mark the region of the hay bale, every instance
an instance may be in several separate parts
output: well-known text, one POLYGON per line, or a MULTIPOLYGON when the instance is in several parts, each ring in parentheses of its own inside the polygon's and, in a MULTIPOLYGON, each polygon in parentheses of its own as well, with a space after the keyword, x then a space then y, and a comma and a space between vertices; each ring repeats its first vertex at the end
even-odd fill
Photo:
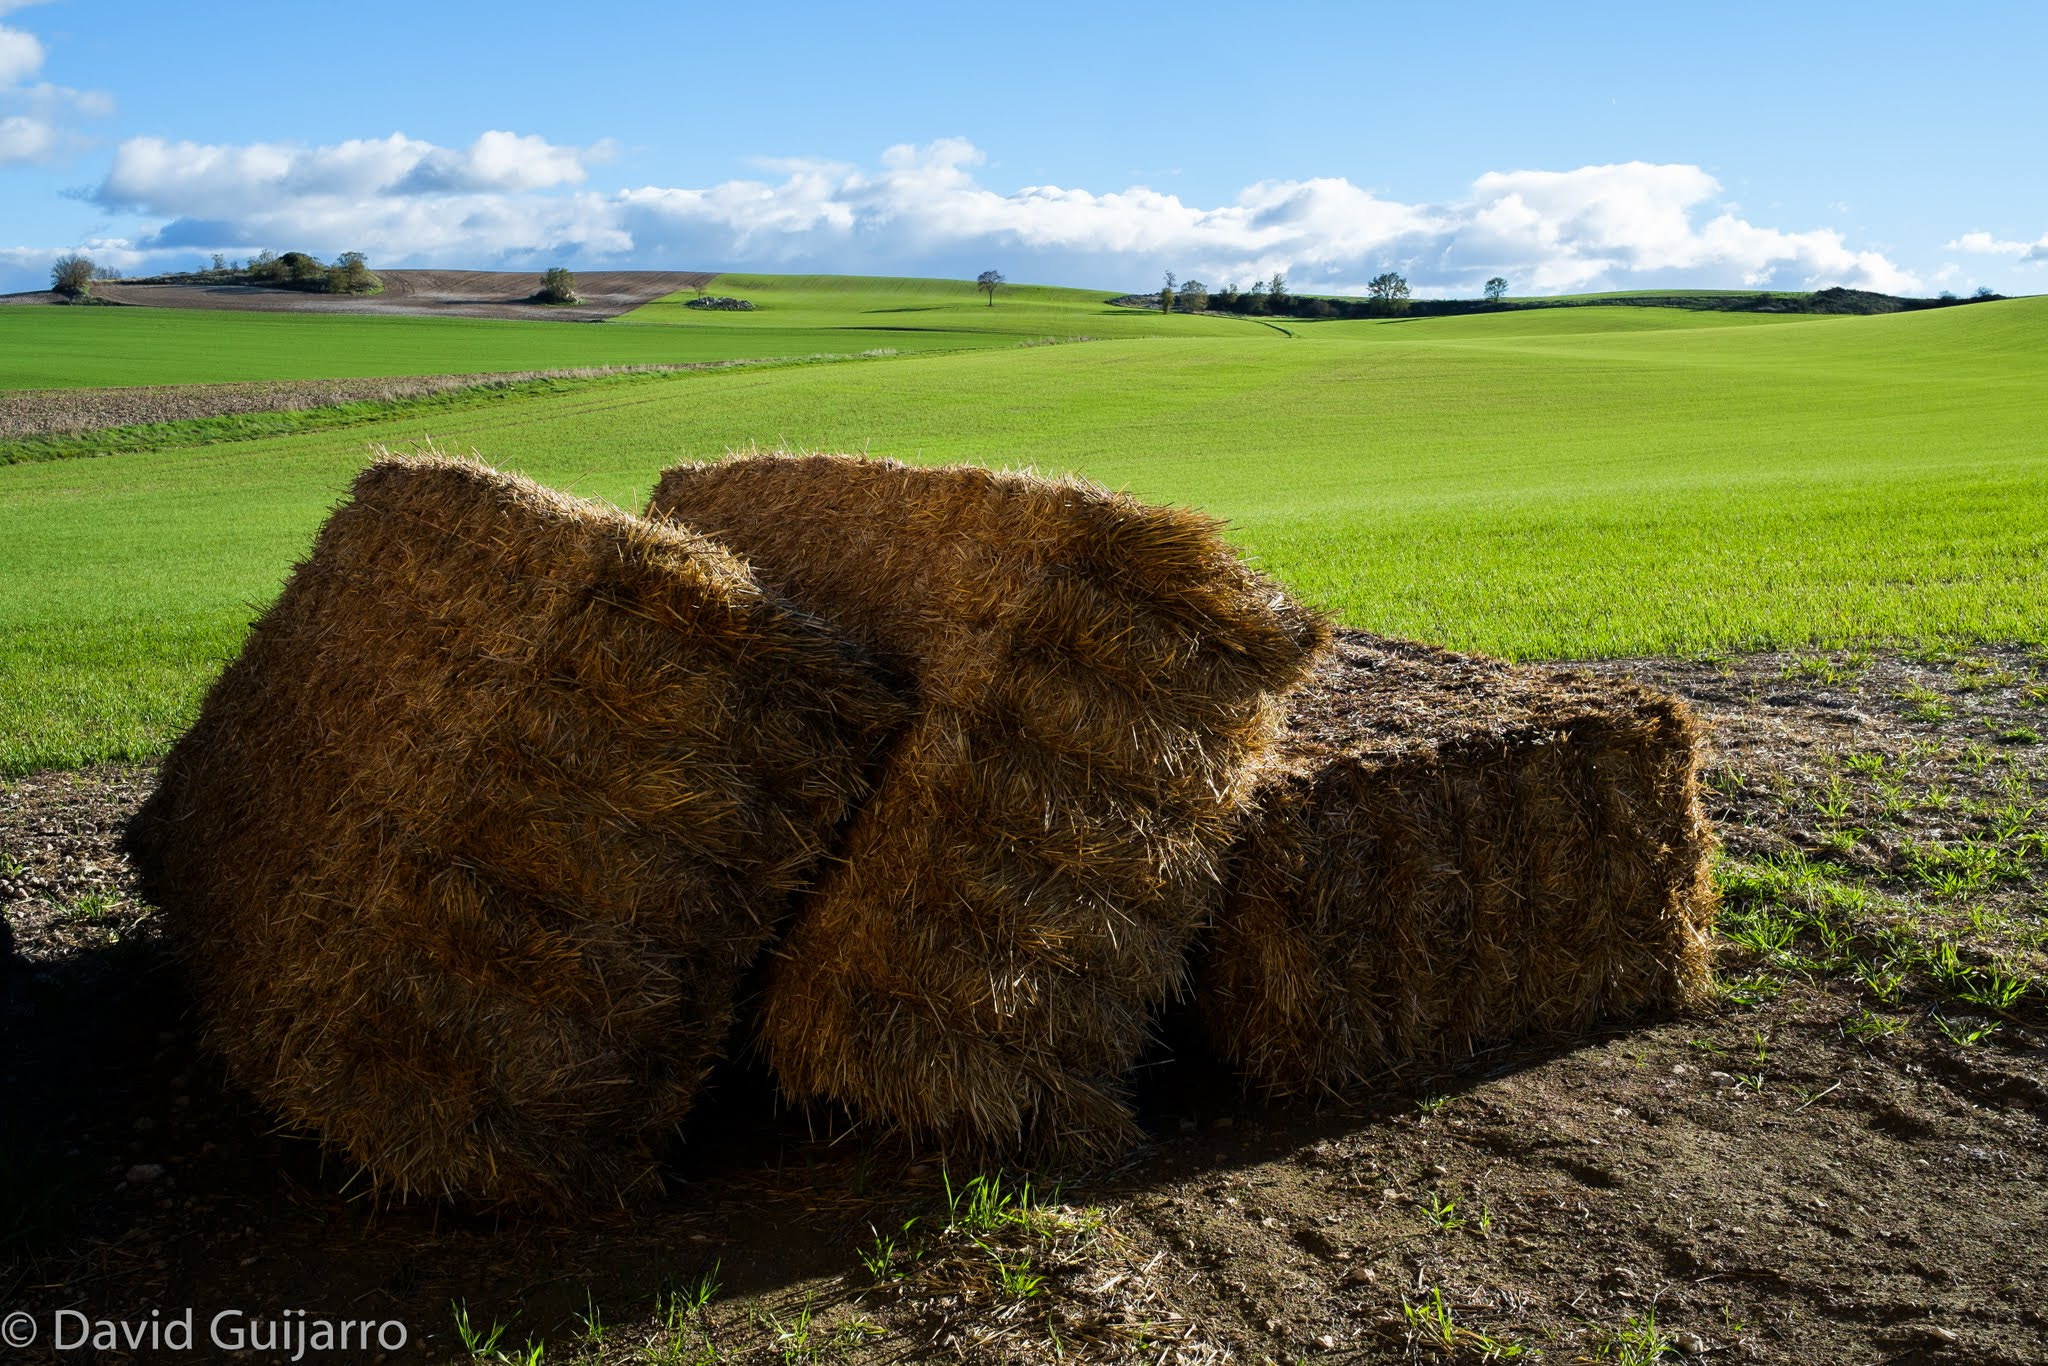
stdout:
POLYGON ((1256 802, 1231 853, 1226 900, 1197 965, 1194 1009, 1216 1049, 1255 1083, 1279 1094, 1337 1087, 1413 1064, 1440 1064, 1521 1036, 1583 1032, 1591 1023, 1699 1001, 1709 989, 1707 933, 1715 902, 1707 867, 1711 837, 1697 800, 1697 726, 1681 700, 1630 684, 1456 654, 1348 631, 1290 704, 1289 732, 1260 778, 1256 802))
POLYGON ((164 763, 160 786, 128 831, 150 897, 169 915, 210 1039, 241 1083, 285 1116, 343 1148, 385 1186, 554 1208, 623 1197, 654 1184, 653 1146, 681 1120, 728 1034, 737 986, 867 785, 876 750, 905 715, 851 643, 762 590, 743 563, 709 541, 467 462, 397 457, 367 467, 164 763))
POLYGON ((1279 729, 1278 694, 1299 680, 1326 630, 1226 548, 1212 519, 1189 510, 1153 507, 1085 482, 965 467, 931 469, 850 457, 767 455, 671 469, 649 508, 713 534, 750 560, 766 584, 843 628, 904 680, 919 707, 829 873, 805 902, 768 981, 758 1037, 786 1095, 839 1099, 860 1114, 957 1144, 1115 1150, 1135 1133, 1121 1087, 1164 1000, 1182 981, 1188 939, 1213 908, 1217 860, 1249 789, 1245 774, 1279 729))

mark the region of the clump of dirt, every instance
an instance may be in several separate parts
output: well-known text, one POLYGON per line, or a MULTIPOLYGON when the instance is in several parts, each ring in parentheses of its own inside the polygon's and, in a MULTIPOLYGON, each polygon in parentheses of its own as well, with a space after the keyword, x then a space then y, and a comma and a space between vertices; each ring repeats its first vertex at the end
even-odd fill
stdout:
POLYGON ((496 1352, 543 1344, 548 1362, 885 1360, 1213 1362, 1542 1360, 2024 1363, 2048 1359, 2048 999, 2041 980, 2048 897, 2048 655, 2006 646, 1955 652, 1615 661, 1594 665, 1690 696, 1713 736, 1708 781, 1723 842, 1722 999, 1706 1013, 1581 1040, 1531 1044, 1318 1109, 1260 1104, 1178 1037, 1160 1047, 1140 1090, 1150 1149, 1114 1172, 967 1173, 833 1116, 778 1113, 768 1081, 743 1063, 722 1071, 669 1168, 666 1198, 592 1227, 373 1200, 309 1142, 274 1130, 193 1047, 188 1005, 113 840, 152 782, 147 767, 38 775, 0 788, 0 896, 24 957, 11 974, 0 1155, 0 1302, 32 1316, 45 1354, 57 1309, 115 1322, 194 1308, 201 1333, 218 1312, 399 1321, 407 1337, 388 1361, 461 1359, 499 1324, 496 1352))

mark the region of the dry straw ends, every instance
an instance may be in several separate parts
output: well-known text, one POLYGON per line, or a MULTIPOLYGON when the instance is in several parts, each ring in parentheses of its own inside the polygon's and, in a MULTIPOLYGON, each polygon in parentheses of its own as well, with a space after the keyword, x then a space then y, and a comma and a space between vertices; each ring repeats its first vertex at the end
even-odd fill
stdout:
POLYGON ((1697 727, 1681 701, 1646 689, 1557 670, 1524 668, 1349 632, 1291 704, 1290 733, 1260 781, 1256 805, 1231 856, 1228 895, 1197 972, 1196 1010, 1214 1045, 1250 1079, 1277 1093, 1333 1088, 1416 1063, 1439 1064, 1524 1035, 1582 1032, 1590 1023, 1700 1002, 1709 991, 1710 835, 1697 798, 1697 727))
POLYGON ((678 467, 665 473, 649 508, 729 543, 770 587, 840 626, 896 673, 919 707, 829 873, 806 900, 768 980, 759 1033, 766 1057, 789 1095, 838 1099, 871 1118, 955 1141, 1009 1146, 1021 1138, 1071 1151, 1115 1149, 1135 1132, 1120 1091, 1161 1003, 1182 982, 1189 939, 1213 908, 1217 860, 1248 791, 1247 773, 1278 732, 1278 694, 1301 679, 1327 631, 1230 552, 1212 519, 1184 509, 1153 507, 1085 482, 965 467, 933 469, 841 456, 771 456, 678 467))
POLYGON ((841 824, 865 797, 875 752, 904 716, 855 646, 762 590, 744 563, 702 537, 575 500, 470 462, 387 457, 366 469, 164 764, 161 785, 128 836, 152 898, 168 913, 211 1039, 242 1083, 287 1117, 343 1147, 389 1187, 556 1208, 617 1199, 653 1186, 652 1146, 681 1120, 726 1037, 737 987, 841 824))

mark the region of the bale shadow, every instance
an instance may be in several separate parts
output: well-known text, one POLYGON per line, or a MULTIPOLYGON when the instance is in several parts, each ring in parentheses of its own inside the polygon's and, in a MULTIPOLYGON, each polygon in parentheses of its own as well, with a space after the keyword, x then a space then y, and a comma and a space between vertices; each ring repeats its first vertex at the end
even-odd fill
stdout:
MULTIPOLYGON (((0 1137, 0 1297, 44 1317, 60 1306, 105 1319, 156 1309, 275 1311, 287 1306, 406 1322, 411 1344, 392 1360, 442 1360, 455 1344, 453 1309, 507 1326, 508 1339, 570 1345, 594 1312, 613 1324, 647 1317, 673 1295, 715 1281, 721 1299, 788 1307, 817 1295, 822 1284, 858 1290, 861 1251, 878 1233, 944 1214, 946 1193, 985 1169, 856 1124, 842 1110, 790 1107, 739 1040, 709 1081, 663 1171, 666 1191, 643 1204, 559 1220, 374 1192, 348 1163, 257 1108, 197 1044, 195 1012, 160 936, 143 933, 105 948, 14 968, 6 1014, 8 1115, 0 1137)), ((1171 1183, 1266 1162, 1414 1111, 1415 1104, 1545 1063, 1597 1039, 1544 1041, 1485 1055, 1456 1070, 1401 1079, 1379 1094, 1278 1104, 1251 1093, 1203 1046, 1182 1015, 1169 1013, 1159 1041, 1135 1074, 1132 1096, 1149 1144, 1113 1169, 1041 1167, 1031 1178, 1073 1203, 1118 1203, 1171 1183)))

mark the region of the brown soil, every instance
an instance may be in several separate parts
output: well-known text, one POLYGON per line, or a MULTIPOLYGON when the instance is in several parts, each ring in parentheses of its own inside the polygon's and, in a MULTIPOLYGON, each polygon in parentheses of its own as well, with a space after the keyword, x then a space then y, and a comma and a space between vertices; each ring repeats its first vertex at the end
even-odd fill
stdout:
MULTIPOLYGON (((598 322, 678 291, 701 288, 717 277, 715 273, 636 271, 577 272, 578 304, 546 305, 527 302, 542 286, 541 273, 396 269, 375 271, 385 286, 380 295, 338 296, 242 284, 100 282, 94 285, 93 294, 104 303, 148 307, 325 313, 391 314, 598 322)), ((0 297, 0 302, 56 302, 59 296, 48 292, 0 297)))
MULTIPOLYGON (((2048 1351, 2048 1005, 2040 991, 2048 860, 2045 655, 2004 647, 1967 655, 1625 661, 1598 665, 1691 695, 1715 736, 1708 781, 1727 850, 1730 934, 1768 908, 1743 888, 1744 869, 1811 868, 1862 898, 1857 915, 1957 945, 1965 963, 2002 963, 2033 989, 2003 1009, 1969 1006, 1917 976, 1876 989, 1847 969, 1724 943, 1725 1000, 1710 1013, 1578 1041, 1527 1045, 1318 1110, 1251 1101, 1189 1047, 1162 1048, 1140 1094, 1151 1145, 1132 1162, 981 1211, 944 1196, 964 1175, 833 1117, 778 1114, 767 1081, 743 1064, 727 1069, 691 1124, 660 1204, 573 1224, 374 1201, 311 1143, 275 1131, 193 1048, 188 1008, 116 845, 118 827, 150 787, 147 767, 40 775, 0 788, 0 897, 26 960, 12 973, 0 1155, 0 1311, 31 1313, 42 1341, 8 1360, 83 1360, 47 1350, 56 1310, 133 1323, 194 1308, 203 1343, 196 1353, 102 1352, 92 1360, 207 1360, 206 1322, 218 1312, 403 1321, 410 1344, 390 1360, 464 1360, 451 1301, 480 1329, 507 1323, 502 1349, 543 1342, 547 1361, 1485 1361, 1650 1361, 1657 1348, 1712 1361, 2040 1363, 2048 1351), (1938 852, 1997 847, 2009 858, 1959 892, 1938 852)), ((307 1351, 305 1362, 378 1360, 374 1353, 307 1351)))
POLYGON ((301 410, 362 401, 384 402, 469 389, 495 388, 544 379, 581 379, 640 373, 669 373, 716 368, 720 362, 686 364, 564 368, 548 370, 440 375, 91 388, 0 390, 0 439, 71 435, 120 426, 159 423, 236 414, 301 410))

